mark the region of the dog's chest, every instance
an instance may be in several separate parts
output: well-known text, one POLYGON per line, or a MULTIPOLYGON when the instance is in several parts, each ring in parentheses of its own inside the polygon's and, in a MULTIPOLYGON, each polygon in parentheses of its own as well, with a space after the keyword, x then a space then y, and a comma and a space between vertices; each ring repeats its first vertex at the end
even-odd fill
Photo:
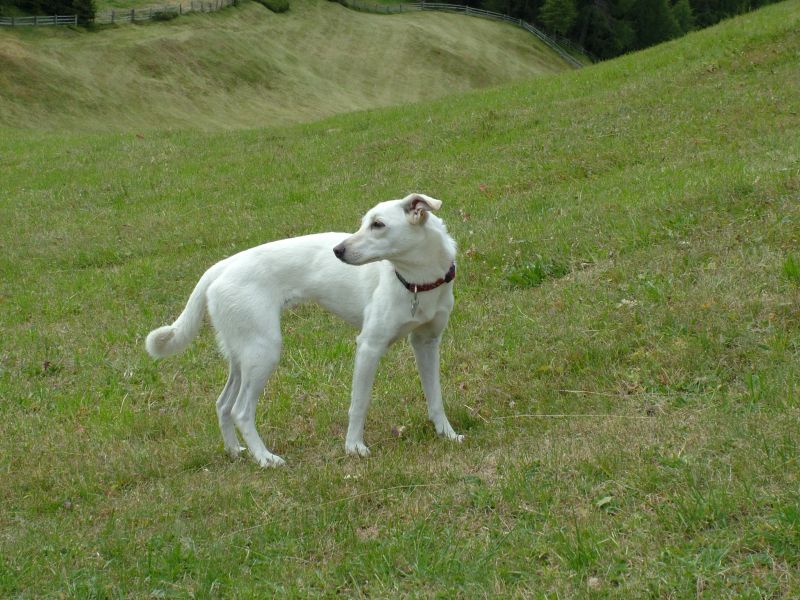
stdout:
POLYGON ((420 292, 408 292, 402 300, 398 308, 401 313, 407 320, 412 329, 431 321, 443 310, 449 311, 452 306, 452 300, 447 290, 439 290, 420 292))

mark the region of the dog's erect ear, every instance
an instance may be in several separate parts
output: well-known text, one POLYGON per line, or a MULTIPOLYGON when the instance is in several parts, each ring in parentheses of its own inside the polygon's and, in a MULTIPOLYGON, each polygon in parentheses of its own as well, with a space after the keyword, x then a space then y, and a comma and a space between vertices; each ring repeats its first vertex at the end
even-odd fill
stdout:
POLYGON ((426 221, 429 211, 434 211, 439 209, 443 205, 441 201, 423 194, 415 193, 403 198, 403 205, 406 212, 411 223, 421 225, 426 221))

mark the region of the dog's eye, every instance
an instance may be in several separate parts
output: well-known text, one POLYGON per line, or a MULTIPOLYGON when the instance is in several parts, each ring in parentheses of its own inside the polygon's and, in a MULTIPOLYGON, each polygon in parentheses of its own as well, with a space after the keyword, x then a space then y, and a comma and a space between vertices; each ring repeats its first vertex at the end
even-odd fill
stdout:
POLYGON ((371 224, 371 228, 373 229, 377 229, 384 228, 385 226, 385 224, 383 222, 379 221, 375 221, 371 224))

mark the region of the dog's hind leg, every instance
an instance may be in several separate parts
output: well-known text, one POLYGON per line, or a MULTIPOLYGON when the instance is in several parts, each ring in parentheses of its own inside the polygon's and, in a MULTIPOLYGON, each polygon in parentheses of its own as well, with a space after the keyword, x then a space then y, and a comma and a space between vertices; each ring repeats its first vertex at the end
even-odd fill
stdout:
POLYGON ((233 458, 237 458, 244 448, 240 446, 232 416, 232 410, 239 392, 241 384, 241 370, 239 365, 233 358, 230 362, 230 372, 225 386, 216 403, 216 410, 226 452, 233 458))
POLYGON ((264 444, 255 426, 256 405, 268 379, 276 367, 280 356, 281 346, 279 324, 276 323, 273 335, 250 340, 240 357, 241 375, 241 385, 232 410, 234 421, 250 452, 258 464, 263 467, 284 465, 285 461, 280 457, 270 452, 264 444))
POLYGON ((440 354, 439 350, 440 342, 440 337, 430 332, 420 332, 419 330, 411 333, 410 339, 427 402, 429 419, 433 422, 437 434, 451 440, 462 442, 465 436, 456 433, 445 414, 441 391, 440 378, 440 354))

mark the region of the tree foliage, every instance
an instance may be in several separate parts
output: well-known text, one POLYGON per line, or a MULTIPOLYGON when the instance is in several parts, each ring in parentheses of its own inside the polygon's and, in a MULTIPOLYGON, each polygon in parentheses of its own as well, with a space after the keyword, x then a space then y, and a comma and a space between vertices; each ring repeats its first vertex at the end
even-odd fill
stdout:
POLYGON ((695 25, 693 12, 689 0, 677 0, 672 6, 672 12, 680 32, 683 33, 691 31, 695 25))
POLYGON ((668 0, 637 0, 630 14, 636 34, 635 48, 645 48, 676 37, 680 34, 679 29, 668 0))
POLYGON ((447 0, 455 4, 464 4, 510 15, 535 24, 546 31, 566 37, 585 48, 597 57, 605 59, 675 38, 695 29, 710 26, 722 20, 770 3, 777 0, 447 0))
POLYGON ((539 12, 539 19, 550 30, 560 35, 566 35, 572 28, 578 15, 575 0, 545 0, 539 12))
POLYGON ((15 7, 26 14, 35 15, 70 15, 77 14, 79 23, 90 23, 94 18, 96 11, 95 0, 5 0, 7 5, 15 7))

